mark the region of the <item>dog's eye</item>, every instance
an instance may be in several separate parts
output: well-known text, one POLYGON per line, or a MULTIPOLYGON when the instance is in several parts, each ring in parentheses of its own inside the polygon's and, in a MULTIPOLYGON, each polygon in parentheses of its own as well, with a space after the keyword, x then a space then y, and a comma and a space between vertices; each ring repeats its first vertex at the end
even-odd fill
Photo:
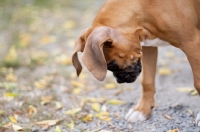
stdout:
POLYGON ((112 48, 112 41, 110 40, 106 40, 108 41, 104 42, 104 48, 112 48))

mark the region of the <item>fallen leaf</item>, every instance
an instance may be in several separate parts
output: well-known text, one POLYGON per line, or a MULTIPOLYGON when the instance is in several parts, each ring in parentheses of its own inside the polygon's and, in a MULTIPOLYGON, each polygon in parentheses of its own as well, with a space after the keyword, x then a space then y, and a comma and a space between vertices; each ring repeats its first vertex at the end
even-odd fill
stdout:
POLYGON ((83 88, 84 86, 85 85, 79 82, 73 81, 71 81, 71 84, 75 87, 83 88))
POLYGON ((25 33, 27 34, 24 33, 22 34, 20 34, 19 39, 20 46, 19 44, 19 46, 23 48, 28 46, 30 43, 31 38, 31 34, 25 33))
POLYGON ((175 54, 172 52, 166 52, 166 56, 172 59, 175 58, 175 54))
POLYGON ((75 127, 75 124, 73 120, 71 122, 67 124, 68 128, 70 128, 72 131, 75 127))
POLYGON ((8 53, 5 58, 5 62, 8 63, 12 64, 17 62, 18 60, 18 55, 15 47, 13 46, 11 46, 11 47, 8 52, 8 53))
POLYGON ((170 116, 166 114, 164 114, 164 117, 170 120, 174 119, 170 116))
POLYGON ((35 82, 34 81, 34 86, 39 89, 43 89, 46 88, 48 84, 47 81, 46 81, 42 79, 39 80, 35 82))
POLYGON ((9 116, 10 121, 13 123, 17 123, 18 122, 16 117, 14 116, 9 116))
POLYGON ((9 100, 13 100, 14 98, 18 96, 18 94, 14 93, 4 93, 4 95, 5 99, 9 100))
POLYGON ((68 65, 72 64, 71 58, 68 58, 70 57, 66 54, 62 54, 60 55, 55 58, 55 62, 58 64, 64 65, 68 65))
POLYGON ((4 110, 0 110, 0 115, 6 114, 5 113, 5 111, 4 110))
POLYGON ((102 116, 109 116, 111 114, 107 112, 100 112, 96 114, 93 116, 98 118, 102 116))
POLYGON ((104 87, 107 89, 115 89, 116 87, 117 86, 113 83, 108 83, 107 85, 106 83, 104 87))
POLYGON ((180 88, 176 88, 177 91, 182 92, 191 92, 195 89, 193 88, 187 87, 184 87, 180 88))
POLYGON ((62 132, 59 126, 56 126, 55 131, 56 132, 62 132))
POLYGON ((168 68, 159 68, 158 73, 161 75, 171 75, 172 74, 172 70, 168 68))
POLYGON ((91 106, 93 110, 95 110, 97 112, 101 111, 100 110, 101 105, 98 103, 93 103, 91 106))
POLYGON ((117 96, 123 92, 125 90, 122 89, 117 90, 114 94, 116 96, 117 96))
POLYGON ((75 109, 68 110, 64 112, 65 114, 70 115, 74 115, 81 111, 83 109, 79 108, 75 108, 75 109))
POLYGON ((198 91, 196 90, 192 90, 194 91, 191 91, 190 95, 193 96, 194 96, 198 95, 198 91))
POLYGON ((104 98, 96 98, 92 97, 89 97, 85 98, 86 103, 87 102, 94 103, 103 103, 108 99, 104 98))
POLYGON ((71 20, 67 20, 64 24, 64 28, 69 29, 73 29, 76 25, 75 21, 71 20))
POLYGON ((79 88, 75 88, 74 87, 73 92, 75 95, 79 95, 81 91, 81 89, 79 88))
POLYGON ((60 102, 55 102, 56 104, 56 110, 62 109, 63 108, 63 104, 60 102))
POLYGON ((15 82, 17 81, 17 77, 12 73, 10 73, 6 75, 6 81, 15 82))
POLYGON ((191 114, 193 116, 194 116, 194 112, 190 109, 187 109, 187 112, 191 114))
POLYGON ((41 99, 42 100, 41 104, 44 105, 50 103, 53 99, 53 97, 51 96, 42 96, 41 99))
POLYGON ((107 101, 107 104, 118 105, 125 104, 126 102, 121 100, 111 99, 107 101))
POLYGON ((166 131, 169 132, 179 132, 179 130, 177 129, 172 130, 166 131))
POLYGON ((89 114, 85 116, 82 120, 86 122, 90 122, 93 121, 93 115, 91 114, 89 114))
POLYGON ((41 40, 42 45, 43 44, 47 44, 55 42, 55 37, 53 36, 44 36, 41 40))
POLYGON ((37 111, 37 110, 34 106, 30 105, 29 106, 29 116, 31 117, 35 115, 36 115, 37 111))
POLYGON ((12 123, 12 127, 14 131, 20 131, 24 129, 20 126, 13 124, 12 123))
POLYGON ((42 121, 36 122, 37 125, 47 125, 51 126, 55 125, 59 122, 61 121, 59 120, 46 120, 42 121))
POLYGON ((98 117, 98 118, 104 121, 111 121, 111 118, 108 116, 102 116, 98 117))

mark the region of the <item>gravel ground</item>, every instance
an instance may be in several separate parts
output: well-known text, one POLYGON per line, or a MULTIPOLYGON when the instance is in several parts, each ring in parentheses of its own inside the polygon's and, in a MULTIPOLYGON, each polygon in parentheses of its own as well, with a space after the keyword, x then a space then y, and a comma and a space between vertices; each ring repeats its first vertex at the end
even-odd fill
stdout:
MULTIPOLYGON (((31 36, 30 44, 26 48, 18 49, 19 57, 25 61, 16 68, 11 68, 6 70, 1 67, 0 78, 1 83, 0 90, 0 131, 11 132, 11 126, 2 127, 12 121, 8 118, 14 115, 18 116, 17 122, 13 123, 23 127, 25 131, 40 132, 46 131, 51 132, 55 132, 55 126, 59 127, 64 132, 146 132, 165 132, 169 130, 177 129, 181 132, 200 132, 200 127, 195 126, 195 118, 200 109, 200 100, 199 96, 191 96, 189 92, 183 92, 177 91, 177 88, 185 89, 189 88, 193 88, 193 78, 190 66, 183 52, 176 48, 170 46, 159 48, 159 54, 157 67, 155 100, 156 106, 153 110, 152 116, 146 121, 132 124, 125 121, 124 116, 132 106, 136 104, 141 94, 140 76, 134 83, 128 84, 117 84, 111 72, 108 72, 106 79, 102 82, 98 82, 84 67, 81 77, 77 78, 75 71, 72 65, 68 63, 63 65, 63 58, 71 58, 74 42, 81 30, 87 28, 92 22, 98 9, 99 9, 105 0, 99 1, 84 0, 86 1, 68 0, 49 1, 43 6, 38 6, 37 0, 35 5, 34 0, 30 0, 23 3, 28 2, 28 6, 21 6, 20 4, 13 6, 9 3, 4 3, 9 15, 10 12, 12 15, 5 19, 0 19, 0 23, 8 25, 0 31, 0 44, 4 44, 6 36, 10 39, 10 35, 14 32, 23 33, 27 36, 31 36), (82 121, 81 115, 97 114, 91 107, 92 103, 88 102, 83 107, 81 112, 72 116, 65 114, 67 110, 80 107, 80 101, 86 97, 105 98, 124 100, 127 104, 119 105, 111 105, 104 103, 99 103, 101 106, 106 105, 106 109, 111 115, 111 121, 105 121, 95 118, 90 121, 82 121), (12 89, 7 88, 3 85, 5 81, 8 81, 5 76, 11 72, 18 78, 14 82, 19 86, 12 89), (46 120, 54 120, 57 119, 62 120, 59 124, 50 126, 46 125, 39 125, 35 122, 46 120), (12 100, 8 100, 4 97, 6 92, 17 92, 19 95, 12 100), (45 105, 41 103, 43 98, 49 96, 53 98, 45 105), (31 54, 35 54, 40 57, 35 58, 33 63, 28 58, 31 54), (29 17, 34 22, 27 27, 24 23, 29 17), (34 116, 30 115, 30 105, 37 110, 34 116), (59 109, 55 109, 55 102, 61 102, 63 107, 59 109), (163 75, 158 70, 163 69, 170 71, 170 74, 163 75), (106 89, 104 85, 109 84, 115 85, 113 89, 106 89), (42 44, 41 39, 44 35, 45 41, 51 41, 47 44, 42 44), (74 128, 70 128, 68 124, 74 120, 74 128), (35 82, 39 83, 44 87, 39 89, 35 82), (61 64, 55 61, 57 57, 62 60, 61 64), (47 85, 41 84, 40 80, 46 81, 47 85), (41 58, 41 51, 47 53, 47 57, 43 53, 41 58), (79 84, 75 84, 83 87, 74 86, 73 81, 79 84), (7 9, 7 4, 11 9, 7 9), (5 20, 8 19, 11 23, 5 20)), ((18 42, 11 37, 13 42, 18 42)))

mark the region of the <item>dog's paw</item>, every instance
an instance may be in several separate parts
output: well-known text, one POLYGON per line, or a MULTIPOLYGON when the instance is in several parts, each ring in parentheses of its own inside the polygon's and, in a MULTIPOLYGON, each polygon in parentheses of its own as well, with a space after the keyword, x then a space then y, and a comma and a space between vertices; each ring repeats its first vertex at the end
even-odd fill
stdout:
POLYGON ((199 113, 196 118, 196 123, 200 128, 200 113, 199 113))
POLYGON ((135 123, 133 122, 143 121, 147 119, 147 118, 142 112, 138 111, 135 111, 132 107, 127 114, 126 113, 125 120, 127 120, 129 122, 135 123))

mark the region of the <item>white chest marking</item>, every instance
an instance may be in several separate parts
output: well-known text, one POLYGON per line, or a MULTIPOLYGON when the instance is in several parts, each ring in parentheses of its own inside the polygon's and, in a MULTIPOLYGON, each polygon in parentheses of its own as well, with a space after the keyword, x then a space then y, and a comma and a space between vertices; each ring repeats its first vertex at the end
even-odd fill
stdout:
POLYGON ((148 46, 159 47, 166 46, 170 45, 170 43, 162 40, 158 38, 151 40, 146 39, 145 41, 141 42, 140 41, 141 46, 147 46, 150 47, 148 46))

